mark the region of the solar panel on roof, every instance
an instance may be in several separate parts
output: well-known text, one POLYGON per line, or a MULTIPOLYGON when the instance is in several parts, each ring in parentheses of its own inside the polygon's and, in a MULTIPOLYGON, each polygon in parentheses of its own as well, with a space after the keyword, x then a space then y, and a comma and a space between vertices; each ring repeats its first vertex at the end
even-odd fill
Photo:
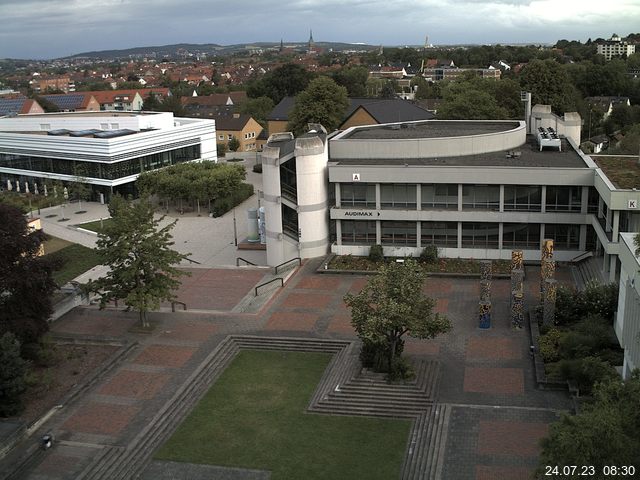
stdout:
POLYGON ((59 109, 64 110, 71 110, 76 109, 81 107, 85 95, 79 94, 69 94, 67 95, 46 95, 42 97, 56 105, 59 109))
POLYGON ((0 115, 8 115, 14 113, 19 113, 21 110, 26 99, 22 98, 23 99, 0 99, 0 115))

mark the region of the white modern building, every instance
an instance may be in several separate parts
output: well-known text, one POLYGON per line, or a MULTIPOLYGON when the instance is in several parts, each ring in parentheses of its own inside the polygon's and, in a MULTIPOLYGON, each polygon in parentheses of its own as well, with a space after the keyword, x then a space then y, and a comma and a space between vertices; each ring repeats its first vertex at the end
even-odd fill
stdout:
POLYGON ((629 56, 635 54, 635 44, 623 41, 615 32, 609 40, 597 44, 597 54, 604 56, 606 60, 611 60, 612 57, 621 56, 629 56))
POLYGON ((172 113, 162 112, 126 112, 106 111, 102 112, 83 112, 24 115, 0 118, 0 186, 7 186, 8 182, 35 183, 41 186, 52 179, 70 183, 81 177, 91 184, 95 193, 102 193, 108 198, 112 193, 135 194, 135 181, 142 172, 184 162, 205 160, 217 162, 215 121, 185 118, 174 118, 172 113))
POLYGON ((619 292, 618 309, 614 325, 615 331, 621 346, 624 350, 623 378, 628 378, 633 370, 640 367, 640 260, 635 254, 636 247, 634 241, 635 233, 623 233, 620 237, 620 249, 618 254, 621 264, 619 284, 619 292))

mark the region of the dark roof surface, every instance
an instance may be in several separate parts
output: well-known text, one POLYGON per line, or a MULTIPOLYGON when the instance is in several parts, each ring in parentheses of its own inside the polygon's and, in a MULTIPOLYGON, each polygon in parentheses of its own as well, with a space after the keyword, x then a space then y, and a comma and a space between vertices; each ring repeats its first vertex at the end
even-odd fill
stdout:
POLYGON ((216 121, 216 130, 239 131, 243 129, 247 123, 251 118, 251 116, 247 114, 241 114, 236 118, 232 115, 218 115, 209 118, 216 121))
POLYGON ((77 94, 62 94, 42 95, 42 99, 43 98, 52 103, 56 105, 59 109, 64 110, 74 110, 82 108, 85 97, 85 93, 79 93, 77 94))
POLYGON ((401 165, 450 166, 467 166, 472 167, 493 166, 537 168, 588 168, 586 163, 564 138, 561 139, 562 145, 562 151, 547 149, 540 152, 535 137, 528 134, 526 143, 517 149, 509 151, 503 151, 473 155, 433 158, 367 159, 339 159, 333 160, 330 155, 330 162, 339 165, 401 165), (511 154, 515 152, 515 156, 511 154))
MULTIPOLYGON (((349 98, 349 105, 345 113, 343 121, 349 118, 358 108, 363 107, 379 123, 387 123, 400 121, 423 120, 431 119, 435 118, 433 114, 418 106, 405 100, 399 99, 361 98, 349 98)), ((273 120, 288 121, 289 115, 295 104, 295 97, 284 97, 274 108, 268 116, 266 120, 273 120)))

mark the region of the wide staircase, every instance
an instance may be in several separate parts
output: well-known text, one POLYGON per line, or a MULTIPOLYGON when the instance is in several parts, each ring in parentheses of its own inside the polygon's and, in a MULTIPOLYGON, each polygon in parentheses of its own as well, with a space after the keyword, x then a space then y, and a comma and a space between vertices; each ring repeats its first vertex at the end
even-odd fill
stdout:
POLYGON ((607 283, 602 272, 602 257, 596 257, 592 256, 574 263, 571 266, 571 272, 577 290, 582 291, 586 289, 587 285, 594 283, 607 283))
POLYGON ((362 370, 359 362, 357 345, 350 341, 323 339, 231 335, 217 346, 127 447, 106 446, 77 478, 81 480, 122 480, 135 478, 142 473, 155 451, 165 442, 242 349, 317 352, 332 353, 332 358, 309 404, 308 411, 328 414, 377 416, 413 419, 409 443, 401 476, 402 480, 439 479, 441 475, 450 407, 434 403, 439 377, 439 364, 433 360, 416 362, 416 377, 413 382, 390 384, 379 374, 362 370))

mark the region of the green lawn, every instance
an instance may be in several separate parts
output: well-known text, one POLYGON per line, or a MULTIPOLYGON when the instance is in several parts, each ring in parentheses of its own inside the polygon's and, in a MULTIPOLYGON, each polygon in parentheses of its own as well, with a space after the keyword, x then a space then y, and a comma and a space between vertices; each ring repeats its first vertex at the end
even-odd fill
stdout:
MULTIPOLYGON (((101 229, 101 220, 96 220, 98 221, 94 221, 81 224, 77 225, 77 226, 81 228, 99 233, 101 229)), ((106 218, 102 220, 102 226, 106 226, 108 224, 112 221, 110 218, 106 218)))
POLYGON ((327 354, 288 352, 269 352, 242 350, 236 358, 167 443, 156 454, 157 459, 267 470, 272 471, 272 480, 297 479, 350 479, 385 480, 399 477, 408 438, 411 422, 407 420, 323 415, 305 412, 308 403, 331 357, 327 354))
POLYGON ((47 245, 45 242, 45 253, 49 256, 62 259, 62 265, 60 269, 56 270, 53 274, 54 281, 61 286, 95 266, 100 264, 100 260, 95 250, 78 244, 70 244, 50 253, 47 249, 47 245))

